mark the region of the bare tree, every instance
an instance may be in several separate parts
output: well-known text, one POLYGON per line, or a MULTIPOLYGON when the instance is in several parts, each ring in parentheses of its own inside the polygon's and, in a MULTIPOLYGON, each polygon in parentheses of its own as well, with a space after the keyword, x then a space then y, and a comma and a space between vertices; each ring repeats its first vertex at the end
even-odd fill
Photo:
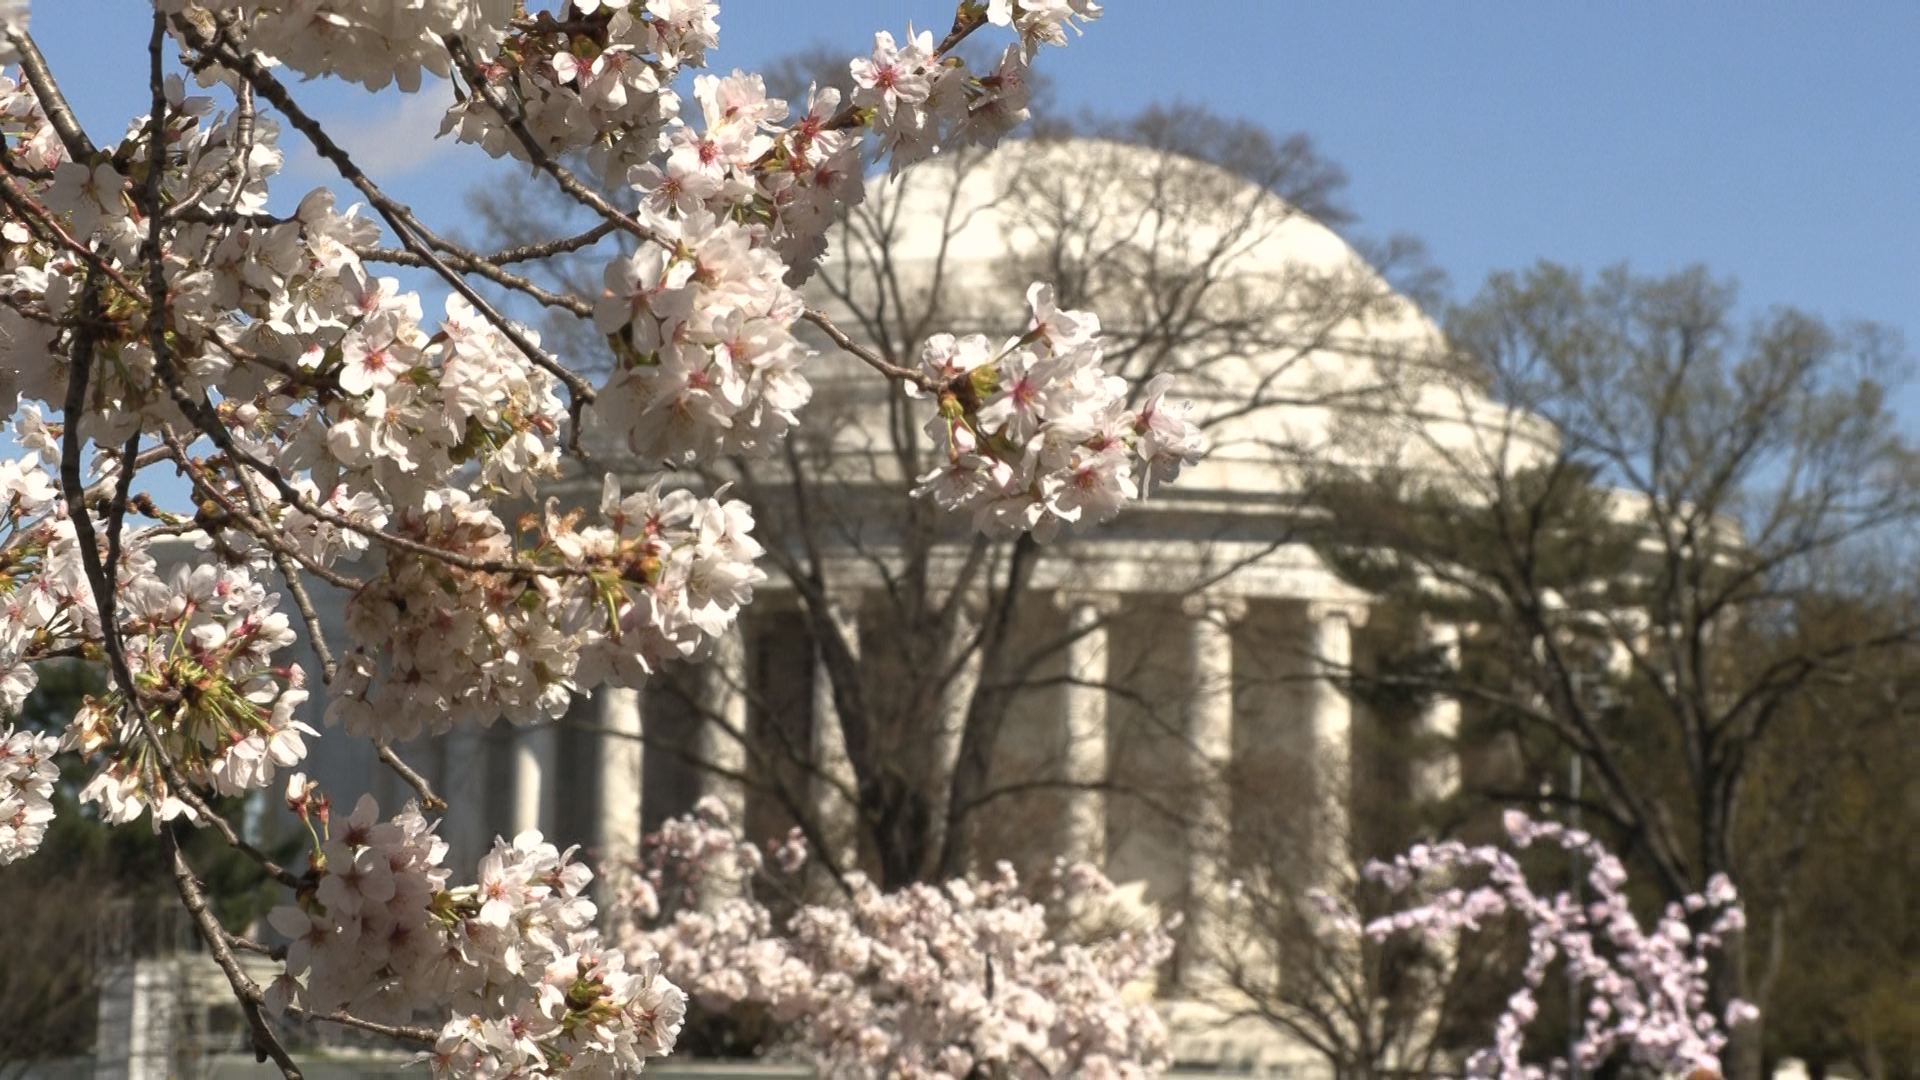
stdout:
MULTIPOLYGON (((1741 847, 1743 818, 1764 811, 1749 798, 1754 766, 1785 718, 1823 695, 1845 695, 1872 658, 1911 646, 1920 627, 1909 618, 1831 620, 1835 605, 1868 601, 1885 585, 1855 569, 1920 521, 1920 471, 1887 406, 1886 387, 1905 361, 1897 342, 1876 327, 1835 327, 1788 309, 1740 326, 1732 288, 1697 269, 1652 279, 1613 269, 1594 280, 1545 264, 1521 275, 1499 275, 1450 322, 1457 398, 1492 397, 1476 425, 1433 424, 1427 402, 1401 401, 1349 455, 1393 464, 1370 471, 1323 462, 1315 492, 1330 521, 1323 546, 1352 580, 1464 628, 1462 663, 1416 665, 1394 673, 1399 689, 1460 697, 1481 731, 1499 732, 1520 769, 1482 774, 1482 788, 1499 799, 1536 800, 1540 778, 1560 775, 1569 754, 1584 763, 1582 789, 1559 782, 1543 797, 1616 834, 1670 901, 1701 888, 1716 873, 1748 882, 1749 852, 1741 847)), ((1731 941, 1715 974, 1719 1002, 1750 993, 1743 941, 1731 941)), ((1752 1034, 1736 1038, 1732 1074, 1755 1075, 1752 1034)))

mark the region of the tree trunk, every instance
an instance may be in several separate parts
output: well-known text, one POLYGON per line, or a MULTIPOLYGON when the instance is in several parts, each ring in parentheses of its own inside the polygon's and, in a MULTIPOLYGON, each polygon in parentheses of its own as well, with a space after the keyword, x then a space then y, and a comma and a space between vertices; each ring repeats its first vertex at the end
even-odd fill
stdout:
POLYGON ((969 707, 949 788, 946 829, 938 866, 941 879, 961 878, 971 869, 972 851, 969 817, 989 788, 993 752, 1013 692, 1005 653, 1022 596, 1026 593, 1040 548, 1029 532, 1016 540, 998 605, 990 603, 979 647, 982 653, 980 681, 969 707))
MULTIPOLYGON (((1747 973, 1746 934, 1743 930, 1724 934, 1720 954, 1710 976, 1709 1008, 1724 1025, 1728 1005, 1735 1000, 1750 1000, 1747 973)), ((1722 1070, 1727 1080, 1761 1080, 1760 1024, 1753 1023, 1739 1026, 1729 1032, 1728 1044, 1722 1053, 1722 1070)))

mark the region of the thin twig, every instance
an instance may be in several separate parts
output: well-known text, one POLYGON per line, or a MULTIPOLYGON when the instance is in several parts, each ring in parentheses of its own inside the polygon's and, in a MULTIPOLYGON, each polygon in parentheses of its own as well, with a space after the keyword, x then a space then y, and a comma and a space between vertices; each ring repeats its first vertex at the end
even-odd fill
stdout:
POLYGON ((122 532, 139 454, 140 433, 136 430, 123 447, 118 460, 119 473, 114 486, 114 495, 108 509, 107 536, 107 553, 104 570, 108 580, 117 580, 117 572, 122 550, 122 532))
MULTIPOLYGON (((321 665, 323 683, 331 684, 337 670, 337 663, 332 656, 316 611, 290 552, 284 549, 276 540, 270 544, 277 567, 286 583, 307 626, 310 642, 321 665)), ((234 472, 254 517, 261 522, 268 521, 268 515, 256 487, 244 467, 235 466, 234 472)))
MULTIPOLYGON (((236 92, 235 135, 227 170, 222 170, 231 176, 232 186, 221 209, 223 216, 234 216, 244 195, 249 175, 249 165, 255 141, 255 113, 253 92, 250 84, 240 83, 236 92)), ((199 265, 210 263, 218 247, 232 232, 232 226, 239 222, 229 222, 221 231, 210 230, 202 248, 199 265)), ((199 201, 195 198, 182 200, 183 205, 199 201)))
POLYGON ((159 830, 162 842, 170 860, 176 890, 198 927, 211 955, 226 976, 249 1026, 253 1049, 259 1061, 273 1060, 287 1080, 302 1080, 303 1074, 274 1033, 265 1016, 263 993, 240 965, 230 945, 231 937, 209 907, 204 892, 183 855, 170 825, 159 830))
MULTIPOLYGON (((552 292, 523 276, 505 271, 486 259, 449 252, 442 257, 454 268, 477 274, 501 286, 524 294, 542 305, 560 309, 582 318, 591 317, 594 305, 578 297, 552 292)), ((409 250, 356 246, 351 248, 355 255, 365 261, 424 268, 432 268, 428 258, 409 250)))
POLYGON ((341 1009, 330 1013, 321 1013, 290 1005, 287 1011, 310 1021, 323 1021, 357 1029, 399 1040, 408 1041, 430 1046, 437 1042, 440 1032, 424 1027, 385 1024, 356 1017, 341 1009))
POLYGON ((856 342, 832 322, 829 316, 817 309, 807 308, 801 317, 820 328, 836 346, 859 359, 887 377, 912 384, 930 392, 937 393, 943 388, 941 382, 932 375, 893 364, 871 349, 856 342))
POLYGON ((0 295, 0 304, 29 320, 62 330, 71 328, 74 324, 72 320, 52 315, 42 307, 27 304, 10 295, 0 295))
POLYGON ((166 767, 171 793, 220 833, 229 846, 254 862, 277 883, 290 889, 299 889, 300 877, 280 865, 239 835, 230 823, 178 776, 169 763, 166 767))
MULTIPOLYGON (((335 586, 350 591, 363 587, 365 582, 339 574, 284 543, 278 530, 264 514, 254 515, 238 506, 214 485, 212 476, 188 455, 185 441, 168 427, 163 427, 163 436, 168 444, 170 455, 201 491, 218 506, 221 512, 239 523, 244 531, 276 553, 288 556, 309 572, 335 586)), ((244 470, 236 466, 236 474, 244 475, 244 470)))
POLYGON ((16 178, 32 182, 47 182, 53 178, 52 170, 31 168, 14 161, 12 151, 4 144, 4 136, 0 136, 0 170, 4 170, 7 174, 16 178))
POLYGON ((237 950, 253 953, 277 960, 283 960, 288 952, 286 945, 272 946, 237 935, 229 934, 228 940, 231 947, 237 950))
MULTIPOLYGON (((93 505, 99 500, 107 497, 108 493, 118 487, 121 478, 117 474, 97 481, 85 490, 84 501, 89 505, 93 505)), ((171 452, 166 446, 158 446, 139 452, 133 460, 133 471, 138 472, 157 462, 171 458, 171 452)))
MULTIPOLYGON (((590 247, 614 231, 614 223, 604 221, 582 233, 538 244, 523 245, 480 257, 483 261, 496 266, 504 266, 519 262, 540 260, 590 247)), ((355 253, 364 259, 396 262, 413 257, 411 252, 380 248, 355 248, 355 253)), ((463 250, 456 252, 464 257, 473 256, 472 252, 463 250)))
POLYGON ((131 297, 138 297, 142 291, 117 268, 96 252, 70 235, 61 225, 23 193, 19 192, 10 179, 0 183, 0 200, 29 220, 29 224, 43 234, 43 239, 49 239, 68 250, 85 262, 89 268, 109 278, 131 297))
POLYGON ((383 742, 378 744, 378 755, 383 762, 412 787, 422 800, 424 810, 446 810, 448 804, 434 792, 425 777, 408 765, 391 746, 383 742))

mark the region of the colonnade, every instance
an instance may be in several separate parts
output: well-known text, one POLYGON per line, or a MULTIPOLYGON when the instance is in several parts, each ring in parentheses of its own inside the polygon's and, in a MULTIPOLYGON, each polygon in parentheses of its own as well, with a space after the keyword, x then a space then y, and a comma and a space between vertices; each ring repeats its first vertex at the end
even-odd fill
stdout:
MULTIPOLYGON (((1225 852, 1233 814, 1228 784, 1218 783, 1233 759, 1236 685, 1234 628, 1249 610, 1246 598, 1222 590, 1190 594, 1182 603, 1188 675, 1182 721, 1192 769, 1199 775, 1186 823, 1184 869, 1194 898, 1222 897, 1228 885, 1225 852)), ((1060 591, 1053 596, 1066 632, 1060 709, 1064 724, 1062 854, 1102 865, 1108 852, 1107 786, 1113 743, 1109 728, 1109 625, 1123 603, 1114 592, 1060 591)), ((1352 603, 1306 603, 1304 717, 1313 753, 1316 863, 1338 874, 1349 859, 1353 708, 1339 681, 1352 663, 1354 631, 1365 625, 1366 608, 1352 603)), ((587 714, 598 734, 595 830, 590 842, 614 865, 639 857, 644 748, 640 692, 602 687, 587 714)), ((738 628, 721 638, 704 671, 698 749, 704 763, 700 793, 719 799, 737 822, 745 822, 748 767, 748 674, 744 642, 738 628)), ((816 652, 812 697, 811 751, 816 770, 809 788, 824 839, 842 867, 857 863, 857 785, 825 665, 816 652)), ((551 823, 557 783, 557 732, 551 724, 514 731, 511 822, 515 831, 551 823)), ((445 760, 446 794, 457 804, 474 805, 485 795, 484 733, 464 728, 449 736, 445 760)), ((955 655, 935 752, 936 768, 951 768, 979 666, 976 652, 955 655)), ((1458 788, 1458 763, 1450 754, 1437 754, 1417 766, 1413 784, 1419 798, 1442 799, 1458 788)), ((1438 743, 1457 735, 1461 714, 1457 701, 1438 700, 1427 708, 1417 723, 1421 735, 1438 743)), ((837 598, 827 614, 856 658, 860 651, 857 597, 837 598)), ((481 814, 454 814, 448 842, 472 852, 485 844, 481 814)), ((1429 628, 1426 643, 1457 663, 1459 636, 1452 626, 1429 628)), ((1195 933, 1208 933, 1209 903, 1190 904, 1195 933)), ((615 876, 602 889, 620 887, 615 876)))

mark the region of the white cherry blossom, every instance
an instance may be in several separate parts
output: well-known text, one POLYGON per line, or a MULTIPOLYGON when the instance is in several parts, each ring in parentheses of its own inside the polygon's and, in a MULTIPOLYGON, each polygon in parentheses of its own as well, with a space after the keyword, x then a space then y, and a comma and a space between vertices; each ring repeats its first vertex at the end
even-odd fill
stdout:
POLYGON ((52 759, 59 746, 58 738, 0 727, 0 866, 28 856, 37 850, 54 815, 51 798, 58 771, 52 759))
MULTIPOLYGON (((47 661, 80 658, 106 677, 60 738, 7 729, 0 745, 0 863, 30 855, 46 829, 57 752, 88 771, 79 795, 106 823, 204 821, 210 799, 258 792, 302 765, 321 734, 302 720, 310 695, 325 693, 329 723, 390 746, 427 730, 558 717, 578 691, 642 684, 667 664, 704 660, 766 579, 752 512, 726 491, 688 488, 681 469, 778 450, 812 398, 801 294, 841 213, 864 197, 869 158, 896 170, 959 144, 990 145, 1025 117, 1033 48, 1098 15, 1090 0, 967 7, 961 17, 1013 31, 993 67, 977 72, 912 29, 851 62, 852 95, 817 88, 793 111, 754 72, 701 72, 719 37, 719 6, 709 0, 582 0, 530 12, 508 0, 155 0, 206 96, 171 76, 153 88, 166 107, 158 138, 145 115, 86 149, 23 81, 0 77, 0 125, 20 201, 0 215, 0 389, 22 457, 0 462, 0 713, 18 711, 47 661), (330 190, 280 192, 284 136, 326 145, 295 106, 309 77, 443 96, 450 138, 531 163, 583 153, 613 196, 589 207, 624 240, 595 295, 545 298, 592 319, 611 349, 596 386, 582 357, 550 356, 538 333, 497 313, 469 281, 511 287, 522 254, 489 261, 434 235, 357 177, 375 210, 337 204, 330 190), (591 476, 591 434, 611 434, 663 477, 637 491, 608 476, 598 502, 551 497, 568 469, 591 476), (346 630, 309 670, 291 658, 311 591, 346 607, 346 630), (459 265, 437 312, 381 267, 433 260, 459 265), (81 487, 62 482, 56 467, 77 444, 81 487), (85 407, 67 414, 68 391, 86 380, 85 407)), ((268 924, 286 942, 285 968, 265 992, 270 1006, 436 1026, 426 1058, 437 1076, 626 1075, 673 1048, 688 1002, 652 946, 598 937, 584 867, 534 833, 500 841, 459 885, 432 823, 414 806, 388 820, 369 799, 335 819, 324 795, 295 771, 287 800, 312 835, 307 870, 268 924)), ((1005 875, 895 897, 862 885, 854 905, 746 942, 732 928, 742 965, 700 975, 701 993, 739 995, 806 969, 845 989, 812 1024, 834 1061, 908 1052, 928 1071, 1043 1059, 1047 1068, 1129 1073, 1160 1062, 1165 1038, 1146 1006, 1117 998, 1164 958, 1164 934, 1065 942, 1005 875), (953 966, 954 994, 934 992, 935 968, 891 971, 878 959, 886 949, 935 941, 950 949, 1018 948, 1004 957, 1004 993, 984 994, 978 965, 953 966), (932 1017, 948 1043, 909 1051, 864 1004, 898 990, 895 1017, 932 1017)), ((926 361, 934 430, 952 461, 921 489, 993 532, 1102 521, 1198 453, 1198 441, 1157 382, 1138 411, 1099 365, 1098 323, 1035 294, 1032 330, 998 349, 985 337, 935 338, 926 361)), ((680 838, 749 872, 757 862, 688 826, 680 838)), ((0 0, 0 24, 24 26, 25 4, 0 0)), ((796 869, 803 848, 786 844, 775 861, 796 869)))
MULTIPOLYGON (((633 927, 622 944, 658 951, 665 974, 684 988, 696 1007, 714 1010, 756 1005, 777 1025, 773 1048, 794 1054, 829 1075, 963 1077, 980 1072, 1035 1078, 1066 1073, 1128 1077, 1150 1076, 1167 1068, 1167 1030, 1148 1000, 1155 971, 1171 954, 1171 939, 1152 911, 1125 911, 1109 881, 1090 865, 1059 868, 1052 908, 1025 896, 1011 868, 1001 863, 991 877, 884 893, 861 875, 852 875, 845 905, 800 904, 782 925, 752 894, 702 906, 696 899, 711 877, 760 870, 761 852, 737 838, 723 806, 710 800, 647 839, 648 854, 625 901, 633 927)), ((806 854, 797 833, 773 847, 782 876, 797 873, 806 854)))

